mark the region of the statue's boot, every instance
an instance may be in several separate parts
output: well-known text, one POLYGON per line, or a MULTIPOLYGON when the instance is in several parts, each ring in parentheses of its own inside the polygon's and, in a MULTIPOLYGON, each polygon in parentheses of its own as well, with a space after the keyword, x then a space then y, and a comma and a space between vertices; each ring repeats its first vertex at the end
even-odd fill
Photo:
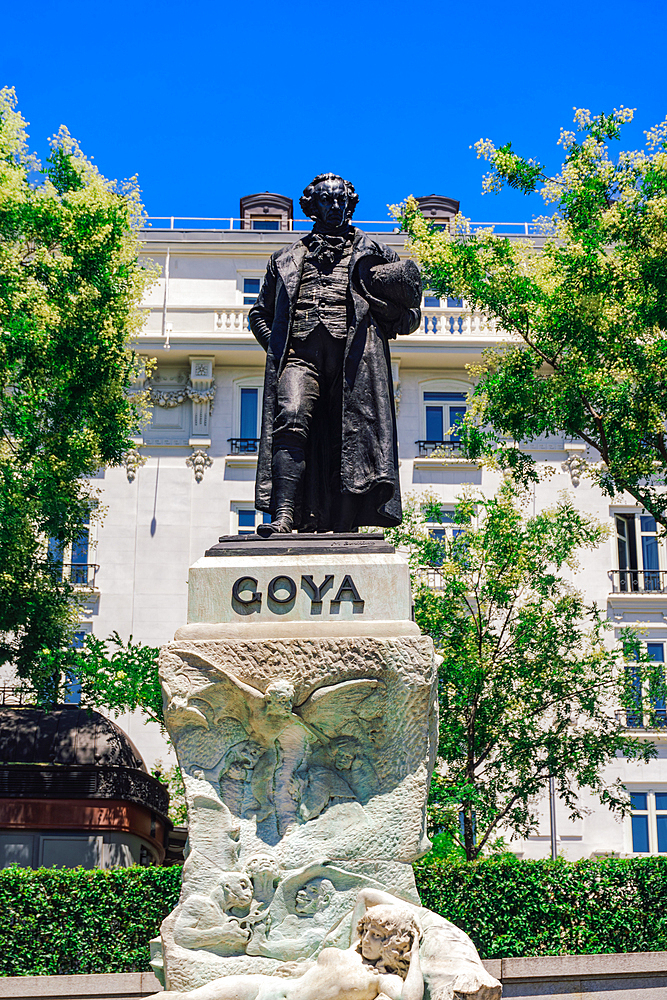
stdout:
POLYGON ((257 528, 257 534, 263 537, 268 537, 275 533, 290 533, 293 528, 296 503, 301 489, 305 467, 305 452, 301 446, 289 445, 291 446, 277 448, 274 453, 272 465, 273 488, 276 499, 274 516, 270 523, 260 524, 257 528))

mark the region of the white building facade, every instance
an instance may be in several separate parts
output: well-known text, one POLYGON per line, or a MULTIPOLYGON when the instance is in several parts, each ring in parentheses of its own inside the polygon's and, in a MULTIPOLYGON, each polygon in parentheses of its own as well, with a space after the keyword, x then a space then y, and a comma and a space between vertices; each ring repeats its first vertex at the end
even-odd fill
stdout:
MULTIPOLYGON (((247 314, 257 294, 270 254, 299 237, 277 196, 251 196, 255 214, 242 220, 198 222, 197 228, 148 228, 144 234, 145 255, 161 266, 161 276, 146 302, 147 319, 135 350, 147 360, 147 375, 140 385, 151 390, 152 417, 121 467, 101 472, 97 484, 106 514, 72 554, 72 572, 89 592, 80 628, 104 638, 114 630, 147 644, 162 645, 186 620, 188 567, 222 535, 253 531, 260 517, 253 502, 265 354, 248 329, 247 314)), ((466 366, 479 361, 484 350, 502 342, 504 334, 478 315, 470 315, 457 300, 442 301, 426 295, 421 329, 391 343, 402 493, 435 493, 445 510, 452 508, 466 483, 492 495, 499 485, 499 475, 460 457, 455 433, 449 432, 462 412, 471 382, 466 366)), ((610 540, 593 553, 585 553, 572 582, 620 626, 639 625, 653 657, 664 660, 667 641, 667 557, 653 521, 632 500, 610 503, 580 471, 588 459, 584 444, 552 437, 534 444, 533 453, 539 463, 551 466, 552 474, 535 489, 534 511, 552 505, 563 490, 572 494, 578 507, 611 526, 610 540)), ((612 769, 634 794, 635 815, 619 820, 594 801, 585 800, 592 812, 575 824, 557 807, 558 850, 571 859, 603 853, 621 854, 667 853, 667 733, 645 733, 658 746, 658 759, 642 767, 620 759, 612 769)), ((130 716, 118 720, 150 764, 158 757, 167 763, 170 754, 156 728, 130 716)), ((520 856, 535 858, 550 855, 549 808, 545 802, 537 835, 511 845, 520 856)), ((357 223, 405 256, 403 237, 386 225, 357 223)), ((435 199, 436 211, 446 216, 448 199, 435 199)))

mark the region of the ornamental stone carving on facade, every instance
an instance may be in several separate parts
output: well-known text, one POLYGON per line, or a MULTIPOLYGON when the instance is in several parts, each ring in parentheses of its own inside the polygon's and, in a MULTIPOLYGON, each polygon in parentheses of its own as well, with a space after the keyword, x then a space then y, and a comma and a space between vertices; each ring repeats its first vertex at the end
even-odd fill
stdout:
POLYGON ((190 456, 186 459, 186 465, 193 469, 196 482, 198 483, 203 480, 205 470, 213 465, 213 461, 206 450, 200 448, 194 450, 190 456))
POLYGON ((173 408, 189 400, 196 404, 209 404, 212 408, 217 389, 215 381, 211 379, 211 386, 206 389, 195 388, 189 379, 187 385, 173 389, 156 388, 152 383, 148 388, 150 405, 165 408, 173 408))
POLYGON ((570 454, 567 459, 561 465, 562 471, 569 472, 573 487, 578 487, 582 477, 588 467, 588 463, 585 457, 579 454, 570 454))
POLYGON ((122 461, 126 471, 128 482, 132 483, 135 480, 138 469, 146 464, 147 458, 141 454, 137 448, 130 448, 123 456, 122 461))

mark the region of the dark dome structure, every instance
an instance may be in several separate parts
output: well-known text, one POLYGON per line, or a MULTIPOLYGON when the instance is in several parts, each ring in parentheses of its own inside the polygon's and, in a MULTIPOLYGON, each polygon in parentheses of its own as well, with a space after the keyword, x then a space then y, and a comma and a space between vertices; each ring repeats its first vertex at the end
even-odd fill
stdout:
POLYGON ((36 707, 0 707, 0 764, 111 765, 147 770, 144 762, 135 746, 116 724, 95 711, 69 705, 46 712, 36 707))
POLYGON ((14 862, 30 867, 53 864, 65 866, 104 867, 137 863, 161 863, 172 825, 168 818, 169 794, 162 784, 147 773, 145 763, 133 743, 114 722, 94 711, 67 704, 47 712, 33 706, 0 706, 0 868, 14 862))

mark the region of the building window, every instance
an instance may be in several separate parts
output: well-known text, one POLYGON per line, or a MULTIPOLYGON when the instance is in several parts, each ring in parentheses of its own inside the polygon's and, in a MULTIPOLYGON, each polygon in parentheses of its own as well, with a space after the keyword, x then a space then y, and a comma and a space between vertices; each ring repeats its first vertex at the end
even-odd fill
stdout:
POLYGON ((656 522, 652 516, 644 514, 620 513, 615 515, 616 540, 618 567, 612 574, 614 592, 629 593, 665 592, 664 572, 661 568, 661 547, 658 539, 656 522))
MULTIPOLYGON (((636 706, 635 710, 628 710, 626 717, 628 728, 642 728, 649 720, 645 720, 642 711, 645 693, 645 677, 642 671, 641 663, 628 665, 629 678, 633 693, 633 700, 636 706)), ((653 724, 658 727, 664 726, 667 721, 667 711, 664 699, 652 697, 650 706, 653 717, 653 724)), ((665 660, 664 642, 655 641, 646 642, 646 653, 648 658, 655 663, 664 664, 665 660)))
POLYGON ((432 293, 424 293, 424 308, 439 308, 443 307, 450 308, 463 308, 463 299, 449 296, 444 299, 432 293))
POLYGON ((449 453, 458 451, 461 446, 460 437, 457 431, 466 413, 466 394, 459 392, 435 391, 424 391, 423 396, 425 439, 417 442, 419 449, 419 457, 427 457, 435 451, 439 456, 442 451, 449 453))
MULTIPOLYGON (((441 507, 439 517, 434 516, 425 522, 425 526, 430 536, 436 544, 427 548, 425 554, 427 564, 419 570, 421 581, 433 589, 442 589, 443 584, 439 568, 442 564, 445 553, 444 543, 460 537, 464 533, 464 528, 457 525, 454 508, 441 507)), ((430 511, 423 510, 425 514, 434 513, 432 507, 430 511)))
POLYGON ((262 523, 270 523, 271 517, 270 513, 256 511, 253 507, 237 505, 235 509, 236 519, 236 533, 240 535, 255 534, 257 524, 262 523))
POLYGON ((243 278, 243 305, 253 305, 258 297, 260 289, 260 278, 243 278))
MULTIPOLYGON (((79 678, 74 673, 68 672, 65 677, 64 694, 63 699, 66 704, 80 704, 81 698, 81 686, 79 678)), ((82 624, 75 632, 72 638, 71 647, 76 650, 80 650, 84 648, 86 636, 90 633, 90 628, 82 624)))
POLYGON ((72 545, 71 557, 70 578, 71 582, 76 585, 87 585, 89 581, 89 551, 90 537, 88 523, 81 527, 80 533, 74 541, 72 545))
POLYGON ((57 580, 67 579, 76 586, 94 586, 97 566, 89 562, 90 538, 90 532, 88 520, 82 525, 78 535, 71 545, 65 546, 55 539, 48 539, 48 554, 51 570, 57 580))
POLYGON ((243 387, 241 391, 240 416, 240 438, 257 438, 258 434, 258 406, 259 388, 247 388, 243 387))
POLYGON ((667 792, 649 791, 631 792, 630 798, 632 811, 631 815, 632 849, 633 853, 667 853, 667 792))
POLYGON ((270 231, 279 231, 281 222, 280 218, 268 218, 264 216, 259 217, 251 216, 251 227, 253 230, 270 231))
POLYGON ((238 433, 236 437, 228 439, 231 454, 256 454, 259 446, 259 432, 261 421, 262 389, 260 385, 238 386, 239 395, 237 399, 237 423, 238 433))

